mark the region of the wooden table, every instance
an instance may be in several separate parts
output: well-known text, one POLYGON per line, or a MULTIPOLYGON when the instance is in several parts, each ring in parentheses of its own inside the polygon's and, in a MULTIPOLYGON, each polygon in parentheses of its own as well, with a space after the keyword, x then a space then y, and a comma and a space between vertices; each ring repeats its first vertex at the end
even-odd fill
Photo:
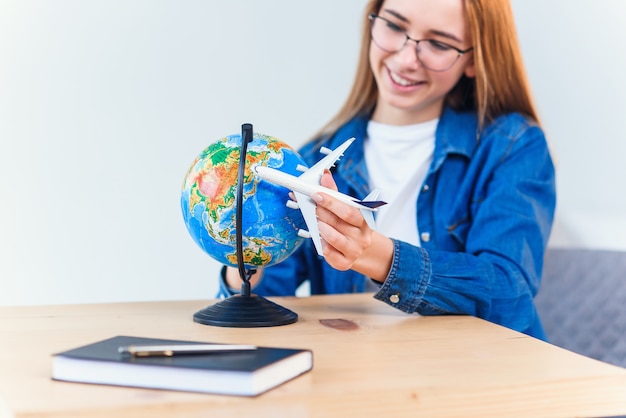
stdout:
POLYGON ((224 328, 201 325, 192 321, 193 313, 213 302, 201 301, 124 303, 0 308, 0 417, 355 417, 452 416, 501 417, 602 416, 626 414, 626 370, 578 355, 482 320, 466 316, 422 317, 403 314, 373 299, 370 294, 271 299, 297 312, 300 320, 295 324, 269 328, 224 328), (58 382, 51 380, 51 354, 116 335, 126 335, 217 342, 312 348, 314 355, 314 367, 312 371, 257 398, 248 398, 58 382))

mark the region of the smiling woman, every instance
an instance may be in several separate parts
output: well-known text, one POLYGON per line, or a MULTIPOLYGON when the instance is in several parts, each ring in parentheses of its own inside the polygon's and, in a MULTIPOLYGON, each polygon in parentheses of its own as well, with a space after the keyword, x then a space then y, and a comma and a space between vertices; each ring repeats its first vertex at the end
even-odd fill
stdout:
POLYGON ((475 75, 474 70, 473 57, 464 54, 473 50, 463 3, 456 0, 443 2, 423 1, 416 5, 400 2, 384 2, 377 14, 367 15, 371 22, 370 33, 373 46, 369 48, 369 61, 378 90, 378 97, 372 119, 389 123, 405 125, 428 121, 438 117, 445 97, 460 80, 461 76, 471 78, 475 75), (393 48, 391 33, 396 33, 396 41, 404 37, 403 44, 393 48), (406 47, 410 43, 415 48, 406 47))
MULTIPOLYGON (((362 41, 356 78, 343 108, 300 152, 309 165, 314 164, 322 147, 335 149, 348 138, 356 138, 332 173, 322 175, 321 185, 334 191, 327 194, 322 190, 311 195, 316 204, 317 227, 323 251, 323 259, 308 241, 282 263, 256 272, 253 292, 263 295, 291 295, 304 282, 309 280, 312 294, 374 291, 374 297, 408 314, 472 314, 543 339, 544 335, 533 300, 540 282, 543 258, 552 224, 555 202, 554 166, 530 96, 508 0, 490 0, 487 6, 482 0, 372 0, 367 3, 362 19, 362 41), (378 208, 375 231, 357 209, 335 197, 334 190, 361 199, 376 188, 381 190, 380 199, 390 204, 378 208), (503 61, 506 73, 492 64, 503 61)), ((230 294, 238 282, 232 268, 223 279, 222 294, 230 294)))

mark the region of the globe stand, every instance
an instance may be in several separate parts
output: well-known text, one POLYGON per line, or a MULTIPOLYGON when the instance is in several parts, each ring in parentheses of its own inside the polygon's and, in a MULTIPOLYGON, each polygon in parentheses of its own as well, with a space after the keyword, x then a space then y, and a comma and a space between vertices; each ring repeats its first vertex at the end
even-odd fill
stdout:
POLYGON ((238 174, 238 180, 236 202, 236 238, 238 271, 242 281, 242 287, 241 294, 232 296, 215 304, 196 312, 193 317, 194 321, 200 324, 227 327, 265 327, 291 324, 297 321, 298 315, 294 312, 260 296, 251 293, 250 277, 257 271, 252 269, 246 271, 243 257, 242 217, 243 209, 243 188, 247 146, 253 139, 252 124, 242 124, 242 141, 238 174))

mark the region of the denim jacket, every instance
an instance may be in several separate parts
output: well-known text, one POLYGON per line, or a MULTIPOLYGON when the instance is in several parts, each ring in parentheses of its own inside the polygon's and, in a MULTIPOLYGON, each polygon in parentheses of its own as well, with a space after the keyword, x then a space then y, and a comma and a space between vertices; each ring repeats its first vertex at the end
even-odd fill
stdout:
MULTIPOLYGON (((543 132, 538 126, 519 114, 510 114, 499 117, 477 134, 477 119, 474 113, 461 113, 445 108, 437 127, 433 160, 417 200, 417 219, 421 248, 395 239, 392 266, 387 278, 374 297, 404 312, 424 315, 461 314, 473 315, 539 338, 545 337, 533 300, 539 288, 544 254, 553 220, 556 199, 554 168, 543 132)), ((306 240, 294 254, 280 264, 264 269, 263 278, 253 290, 255 294, 266 296, 293 295, 300 284, 308 279, 312 294, 329 294, 363 292, 368 278, 354 271, 338 271, 329 266, 316 252, 310 240, 306 240)), ((299 152, 310 166, 320 159, 319 148, 323 146, 333 149, 350 137, 357 138, 334 168, 333 176, 340 192, 362 199, 369 193, 368 173, 364 157, 363 146, 368 121, 367 117, 357 117, 342 127, 331 138, 321 138, 304 146, 299 152)), ((220 295, 233 294, 221 279, 220 295)))

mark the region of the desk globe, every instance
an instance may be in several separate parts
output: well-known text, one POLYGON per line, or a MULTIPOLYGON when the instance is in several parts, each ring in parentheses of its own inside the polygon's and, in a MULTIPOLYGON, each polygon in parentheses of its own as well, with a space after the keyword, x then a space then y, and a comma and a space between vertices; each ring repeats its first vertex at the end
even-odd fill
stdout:
MULTIPOLYGON (((296 176, 299 172, 296 167, 306 165, 300 155, 292 148, 275 137, 252 132, 251 125, 246 124, 250 131, 243 147, 245 131, 218 139, 203 150, 194 161, 185 176, 182 188, 181 205, 185 225, 194 242, 207 254, 222 264, 243 270, 252 271, 260 267, 267 267, 281 262, 295 251, 304 239, 298 235, 298 230, 306 227, 300 211, 286 207, 289 190, 261 179, 254 174, 253 168, 258 165, 269 166, 296 176), (237 245, 237 193, 242 195, 241 218, 241 257, 243 268, 239 264, 237 245), (238 177, 243 174, 242 190, 238 190, 238 177), (245 154, 245 162, 241 160, 242 149, 245 154)), ((256 295, 254 300, 250 300, 248 280, 243 276, 242 295, 237 295, 206 309, 209 311, 195 314, 194 321, 210 325, 233 326, 260 326, 283 325, 273 319, 265 320, 256 295), (244 289, 248 285, 248 296, 244 289)), ((264 299, 262 305, 276 305, 264 299)), ((291 324, 296 320, 284 320, 291 324)))

